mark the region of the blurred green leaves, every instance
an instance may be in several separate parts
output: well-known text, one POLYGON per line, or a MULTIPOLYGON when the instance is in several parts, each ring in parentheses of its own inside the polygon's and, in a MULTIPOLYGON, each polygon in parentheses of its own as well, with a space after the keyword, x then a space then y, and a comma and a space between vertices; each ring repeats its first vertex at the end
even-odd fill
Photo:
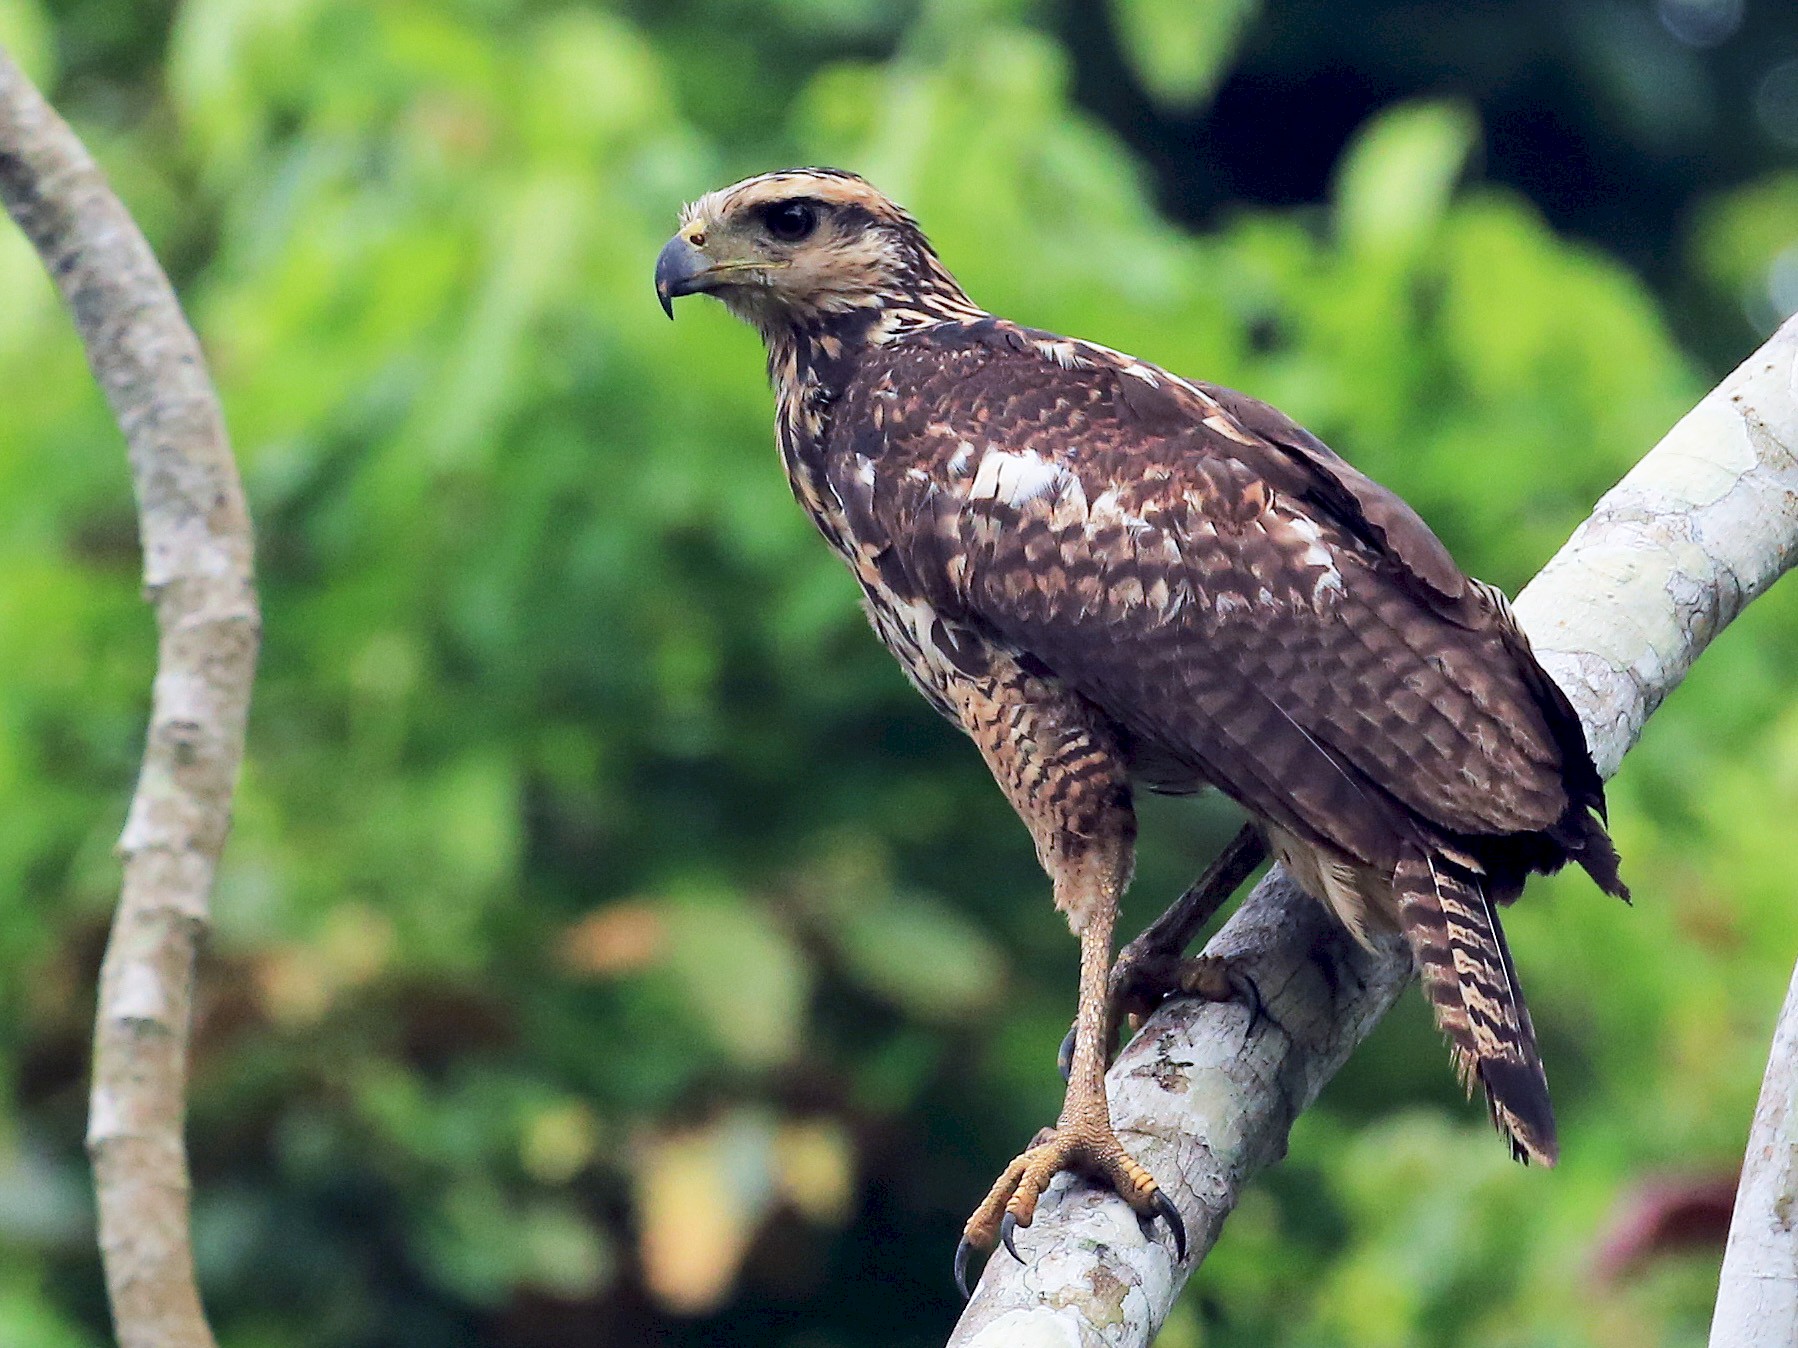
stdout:
MULTIPOLYGON (((990 1172, 1054 1114, 1054 1049, 1072 1008, 1074 948, 1020 828, 972 754, 903 684, 780 479, 756 338, 698 300, 663 322, 648 274, 682 199, 775 163, 834 162, 865 171, 914 209, 974 296, 1009 317, 1099 340, 1275 401, 1418 505, 1471 570, 1515 588, 1703 388, 1638 280, 1478 179, 1479 126, 1459 103, 1401 103, 1362 126, 1341 159, 1328 209, 1235 212, 1202 237, 1169 226, 1123 147, 1070 103, 1068 54, 1032 3, 557 5, 356 0, 183 0, 166 39, 94 70, 135 12, 0 0, 0 36, 49 78, 66 51, 89 54, 61 96, 176 269, 218 377, 258 520, 267 625, 246 774, 203 979, 192 1127, 204 1283, 230 1348, 591 1341, 827 1346, 937 1343, 953 1310, 943 1258, 990 1172)), ((1180 1344, 1632 1342, 1692 1320, 1705 1288, 1683 1273, 1618 1288, 1590 1315, 1579 1273, 1615 1196, 1648 1170, 1733 1165, 1793 937, 1783 845, 1797 774, 1789 716, 1798 611, 1777 591, 1718 645, 1656 720, 1612 795, 1637 909, 1564 879, 1536 887, 1509 920, 1564 1117, 1568 1162, 1552 1177, 1510 1169, 1414 1007, 1397 1015, 1298 1131, 1290 1160, 1245 1202, 1166 1337, 1180 1344)), ((62 1194, 31 1215, 0 1201, 0 1339, 32 1348, 98 1343, 106 1332, 85 1231, 57 1205, 81 1191, 81 1043, 154 654, 116 436, 33 258, 0 235, 0 938, 0 1067, 14 1089, 0 1125, 0 1194, 62 1194)), ((1132 63, 1158 99, 1191 103, 1213 88, 1257 6, 1120 1, 1113 11, 1132 63)), ((1711 204, 1692 236, 1700 281, 1738 303, 1790 244, 1783 178, 1711 204)), ((1129 912, 1144 919, 1233 827, 1218 803, 1155 811, 1129 912)))
POLYGON ((838 938, 848 968, 858 979, 906 1013, 926 1023, 956 1020, 993 1006, 1003 989, 1002 962, 982 932, 946 906, 926 899, 858 904, 846 912, 838 938))
POLYGON ((1210 93, 1222 75, 1249 21, 1261 10, 1260 0, 1220 0, 1207 4, 1191 4, 1176 0, 1110 0, 1119 35, 1141 79, 1156 96, 1174 103, 1192 103, 1210 93))
POLYGON ((36 0, 0 0, 0 45, 31 79, 41 86, 50 84, 55 76, 52 35, 48 19, 36 0))
POLYGON ((789 1061, 797 1051, 804 1028, 810 973, 791 940, 763 914, 734 896, 722 895, 709 899, 663 902, 669 947, 668 971, 686 1004, 730 1060, 746 1067, 772 1067, 789 1061))
POLYGON ((1345 248, 1365 253, 1412 252, 1426 244, 1449 205, 1451 194, 1477 141, 1478 129, 1470 112, 1460 105, 1415 103, 1396 108, 1370 121, 1339 165, 1336 190, 1336 226, 1345 248))

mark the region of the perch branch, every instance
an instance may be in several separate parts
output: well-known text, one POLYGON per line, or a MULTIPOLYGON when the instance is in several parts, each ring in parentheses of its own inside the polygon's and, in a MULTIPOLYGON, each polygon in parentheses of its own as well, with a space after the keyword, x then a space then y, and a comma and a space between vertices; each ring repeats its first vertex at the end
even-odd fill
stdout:
POLYGON ((87 1143, 95 1170, 100 1244, 117 1335, 123 1348, 209 1348, 213 1343, 196 1290, 189 1232, 189 1180, 182 1137, 194 950, 205 923, 216 864, 228 830, 259 638, 249 518, 218 402, 198 343, 147 243, 77 138, 0 50, 0 199, 38 252, 73 316, 90 364, 127 442, 144 554, 144 587, 159 629, 158 659, 143 765, 120 842, 122 891, 101 974, 87 1143))
POLYGON ((1798 1344, 1798 1227, 1793 1224, 1793 1208, 1798 1205, 1798 972, 1796 968, 1778 1021, 1754 1118, 1735 1204, 1709 1342, 1711 1348, 1795 1348, 1798 1344))
MULTIPOLYGON (((1120 1057, 1107 1078, 1116 1130, 1177 1203, 1191 1238, 1192 1259, 1179 1267, 1164 1230, 1147 1239, 1122 1201, 1062 1176, 1018 1241, 1026 1262, 994 1258, 949 1342, 955 1348, 1144 1348, 1252 1177, 1284 1154, 1290 1127, 1411 980, 1410 963, 1397 942, 1369 955, 1277 869, 1254 891, 1207 949, 1244 960, 1285 1033, 1264 1031, 1245 1042, 1243 1007, 1186 1000, 1165 1005, 1120 1057)), ((1519 598, 1515 610, 1539 657, 1579 709, 1601 773, 1613 774, 1650 715, 1719 631, 1798 559, 1798 319, 1793 319, 1696 407, 1611 491, 1519 598)))

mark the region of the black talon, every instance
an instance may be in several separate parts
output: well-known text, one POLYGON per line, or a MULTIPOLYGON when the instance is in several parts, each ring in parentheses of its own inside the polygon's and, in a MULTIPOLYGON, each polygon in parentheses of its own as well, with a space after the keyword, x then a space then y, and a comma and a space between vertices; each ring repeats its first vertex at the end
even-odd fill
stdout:
POLYGON ((1018 1225, 1016 1216, 1007 1211, 1002 1220, 1000 1230, 1001 1241, 1005 1249, 1021 1264, 1025 1262, 1015 1246, 1015 1235, 1018 1225))
POLYGON ((1077 1028, 1072 1025, 1059 1046, 1057 1058, 1057 1067, 1061 1077, 1065 1083, 1070 1081, 1073 1058, 1075 1052, 1077 1033, 1077 1028))
POLYGON ((1262 1025, 1270 1026, 1291 1040, 1292 1034, 1270 1010, 1257 985, 1251 977, 1232 970, 1230 975, 1232 992, 1248 1004, 1250 1013, 1249 1020, 1245 1032, 1245 1044, 1262 1025))
POLYGON ((1235 993, 1247 1003, 1249 1010, 1249 1019, 1245 1032, 1245 1041, 1253 1037, 1256 1030, 1263 1021, 1273 1023, 1257 985, 1252 978, 1233 969, 1229 973, 1230 986, 1235 993))
POLYGON ((1187 1251, 1186 1232, 1183 1220, 1176 1207, 1163 1191, 1157 1189, 1151 1196, 1151 1203, 1156 1215, 1165 1219, 1175 1238, 1178 1263, 1185 1263, 1187 1251))
POLYGON ((965 1236, 959 1243, 956 1250, 953 1263, 955 1282, 965 1303, 972 1298, 967 1279, 968 1264, 973 1247, 965 1236))

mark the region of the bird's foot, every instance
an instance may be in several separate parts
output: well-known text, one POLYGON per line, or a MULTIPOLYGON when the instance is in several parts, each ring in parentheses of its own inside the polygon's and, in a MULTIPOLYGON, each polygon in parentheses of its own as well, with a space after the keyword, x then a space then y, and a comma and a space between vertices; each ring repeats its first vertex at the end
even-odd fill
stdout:
MULTIPOLYGON (((1257 985, 1235 959, 1208 955, 1188 957, 1143 943, 1140 938, 1126 946, 1115 962, 1108 979, 1105 1043, 1108 1060, 1115 1050, 1116 1030, 1121 1022, 1133 1035, 1153 1011, 1170 998, 1189 995, 1211 1001, 1240 1001, 1249 1009, 1248 1035, 1269 1017, 1257 985)), ((1069 1076, 1076 1037, 1072 1027, 1059 1048, 1058 1065, 1064 1080, 1069 1076)))
POLYGON ((955 1256, 955 1279, 965 1299, 970 1294, 966 1276, 969 1257, 974 1250, 989 1250, 1000 1243, 1022 1263, 1015 1241, 1016 1230, 1031 1226, 1040 1197, 1054 1176, 1065 1169, 1102 1181, 1129 1204, 1147 1228, 1156 1216, 1165 1219, 1174 1236, 1179 1261, 1186 1258, 1186 1231, 1178 1210, 1149 1173, 1126 1151, 1112 1129, 1102 1095, 1095 1108, 1079 1108, 1054 1128, 1041 1131, 1030 1147, 1013 1160, 968 1221, 955 1256))

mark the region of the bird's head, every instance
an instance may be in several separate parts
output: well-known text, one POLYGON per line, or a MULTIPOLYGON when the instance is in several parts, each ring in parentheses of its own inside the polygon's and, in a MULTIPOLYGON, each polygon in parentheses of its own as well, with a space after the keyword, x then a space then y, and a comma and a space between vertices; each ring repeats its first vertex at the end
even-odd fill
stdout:
POLYGON ((674 298, 695 293, 714 293, 729 309, 773 339, 785 330, 819 328, 840 317, 916 312, 941 318, 978 313, 945 269, 913 217, 858 176, 836 169, 806 168, 762 174, 708 194, 683 209, 681 228, 660 252, 655 269, 656 292, 671 318, 674 298))

